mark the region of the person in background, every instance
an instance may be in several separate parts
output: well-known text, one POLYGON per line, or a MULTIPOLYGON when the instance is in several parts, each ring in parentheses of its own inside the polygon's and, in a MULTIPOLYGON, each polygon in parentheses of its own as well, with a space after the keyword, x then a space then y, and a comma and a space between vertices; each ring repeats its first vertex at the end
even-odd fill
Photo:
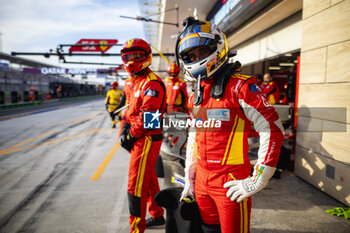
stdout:
POLYGON ((149 44, 145 41, 138 38, 127 40, 123 45, 121 51, 121 55, 125 69, 134 79, 134 87, 131 93, 129 103, 129 108, 126 113, 126 122, 122 130, 120 137, 120 145, 131 153, 130 157, 128 181, 129 221, 132 233, 143 233, 147 227, 161 225, 165 225, 164 213, 164 209, 154 203, 154 195, 160 190, 157 177, 155 171, 155 166, 162 142, 163 137, 162 132, 161 120, 166 108, 166 95, 165 86, 161 78, 160 78, 149 69, 152 62, 152 52, 149 44), (147 205, 148 203, 148 210, 152 217, 145 221, 147 205))
POLYGON ((51 93, 47 91, 45 94, 45 101, 50 101, 52 98, 51 94, 49 94, 51 93))
POLYGON ((283 87, 284 89, 285 94, 283 98, 283 99, 280 100, 280 103, 284 105, 287 105, 288 103, 287 93, 288 87, 288 83, 285 83, 283 87))
POLYGON ((122 95, 122 91, 118 89, 118 82, 114 81, 111 84, 111 90, 108 91, 106 96, 105 103, 106 109, 109 113, 112 121, 112 128, 116 128, 116 123, 115 118, 117 114, 119 121, 121 120, 121 114, 120 112, 115 115, 114 112, 117 108, 117 106, 119 102, 122 95))
POLYGON ((273 106, 267 102, 265 96, 257 85, 255 78, 235 73, 237 69, 236 64, 228 64, 228 48, 225 34, 215 25, 207 21, 200 21, 190 17, 184 21, 184 29, 178 38, 175 51, 176 55, 183 64, 186 71, 197 81, 194 93, 190 95, 188 105, 190 114, 194 120, 204 122, 209 119, 216 119, 221 121, 220 127, 213 129, 202 129, 198 126, 192 127, 189 133, 186 152, 185 173, 185 186, 180 199, 185 201, 193 197, 197 203, 203 223, 202 227, 203 233, 237 233, 250 231, 251 196, 262 190, 268 183, 275 171, 283 139, 283 129, 278 116, 273 106), (251 177, 251 166, 248 156, 248 142, 247 138, 250 131, 252 121, 260 137, 260 146, 257 163, 254 168, 253 176, 251 177))
POLYGON ((259 73, 260 74, 256 74, 255 77, 257 81, 258 86, 259 86, 260 88, 263 83, 263 78, 261 74, 259 73))
POLYGON ((187 86, 185 81, 179 78, 180 70, 176 63, 170 63, 168 66, 167 70, 168 76, 165 81, 167 97, 167 108, 166 112, 169 114, 172 112, 186 112, 187 108, 188 95, 187 92, 187 86))
MULTIPOLYGON (((134 87, 134 78, 135 77, 131 76, 129 78, 125 80, 122 93, 122 96, 118 105, 116 108, 117 110, 125 105, 129 104, 130 100, 130 96, 134 87)), ((126 109, 123 114, 120 124, 119 137, 121 134, 121 132, 123 127, 126 122, 126 113, 127 109, 126 109)))
POLYGON ((289 104, 289 105, 294 107, 295 95, 295 87, 296 73, 294 72, 292 72, 288 74, 287 82, 284 85, 285 97, 280 102, 283 104, 289 104))
POLYGON ((34 102, 35 100, 34 90, 30 87, 28 90, 29 97, 29 101, 34 102))
POLYGON ((62 97, 62 85, 59 85, 56 89, 56 95, 58 99, 62 97))
POLYGON ((260 87, 265 94, 266 94, 267 100, 268 100, 270 104, 276 104, 280 102, 280 92, 279 88, 276 83, 272 80, 271 76, 269 73, 265 73, 263 79, 263 83, 260 87))

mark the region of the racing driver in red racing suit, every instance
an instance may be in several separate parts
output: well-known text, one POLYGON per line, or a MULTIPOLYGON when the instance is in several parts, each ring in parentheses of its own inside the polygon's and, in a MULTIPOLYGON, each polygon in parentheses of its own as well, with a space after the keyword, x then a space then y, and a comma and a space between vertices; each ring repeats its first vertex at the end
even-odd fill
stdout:
POLYGON ((178 39, 176 46, 176 55, 188 74, 197 81, 195 89, 189 98, 189 106, 191 117, 198 121, 214 120, 221 123, 218 128, 199 128, 202 124, 198 124, 190 129, 187 145, 185 173, 185 186, 180 200, 189 200, 185 197, 194 195, 202 220, 202 230, 206 233, 233 233, 250 232, 251 196, 264 188, 275 172, 283 137, 283 129, 275 109, 268 102, 258 86, 254 78, 234 73, 237 68, 234 64, 228 64, 228 49, 225 34, 215 25, 206 21, 199 21, 189 16, 184 22, 185 27, 178 39), (251 122, 260 134, 260 145, 257 163, 251 176, 251 167, 248 155, 248 146, 247 137, 251 129, 251 122))
POLYGON ((128 179, 128 196, 130 217, 131 233, 141 233, 145 231, 146 226, 146 222, 145 218, 146 214, 147 204, 149 205, 149 211, 152 216, 151 220, 155 221, 159 220, 156 225, 164 224, 165 221, 163 217, 164 212, 163 208, 155 204, 153 197, 159 190, 159 186, 155 170, 155 165, 160 149, 162 141, 161 116, 164 112, 166 107, 166 100, 165 87, 163 81, 148 68, 151 65, 152 57, 151 49, 148 43, 141 39, 136 39, 126 41, 121 50, 121 55, 126 71, 131 74, 134 79, 134 87, 130 96, 129 108, 126 112, 126 118, 127 122, 123 127, 120 138, 120 143, 122 147, 131 152, 128 179), (144 125, 144 119, 151 114, 150 123, 153 126, 144 125))
POLYGON ((188 96, 186 88, 187 88, 186 82, 179 78, 180 69, 176 63, 170 63, 168 66, 167 70, 168 76, 166 79, 165 83, 167 96, 167 107, 166 111, 168 115, 172 112, 186 112, 187 108, 188 96))

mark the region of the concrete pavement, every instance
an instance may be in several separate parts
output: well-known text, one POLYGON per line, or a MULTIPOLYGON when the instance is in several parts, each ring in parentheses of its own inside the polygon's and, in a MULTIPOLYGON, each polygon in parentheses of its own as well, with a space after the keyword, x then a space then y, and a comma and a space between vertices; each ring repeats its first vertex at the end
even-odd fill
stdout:
POLYGON ((41 112, 47 110, 55 110, 59 108, 62 108, 71 104, 76 103, 85 103, 88 101, 99 99, 104 99, 105 97, 101 95, 97 95, 93 96, 87 96, 67 98, 57 99, 53 99, 49 101, 34 102, 24 103, 24 102, 16 104, 0 105, 0 120, 4 120, 12 118, 24 116, 28 113, 34 113, 41 112))
MULTIPOLYGON (((255 195, 253 199, 253 205, 251 217, 251 233, 341 233, 350 233, 350 221, 340 217, 329 215, 323 211, 337 207, 345 207, 344 205, 301 179, 295 176, 292 172, 284 171, 281 179, 272 179, 267 187, 261 192, 255 195)), ((146 230, 147 233, 161 233, 165 232, 165 228, 151 229, 146 230)))

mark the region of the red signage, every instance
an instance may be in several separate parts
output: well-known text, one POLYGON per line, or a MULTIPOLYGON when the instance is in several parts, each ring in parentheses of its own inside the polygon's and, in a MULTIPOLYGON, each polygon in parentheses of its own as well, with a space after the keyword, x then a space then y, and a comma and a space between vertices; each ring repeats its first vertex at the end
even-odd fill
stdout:
POLYGON ((125 69, 124 70, 124 65, 120 65, 114 68, 116 71, 124 71, 125 69))
POLYGON ((69 50, 71 52, 105 52, 112 47, 110 44, 117 44, 118 40, 108 39, 81 39, 75 44, 81 46, 71 46, 69 50), (96 46, 96 44, 99 44, 99 46, 96 46))

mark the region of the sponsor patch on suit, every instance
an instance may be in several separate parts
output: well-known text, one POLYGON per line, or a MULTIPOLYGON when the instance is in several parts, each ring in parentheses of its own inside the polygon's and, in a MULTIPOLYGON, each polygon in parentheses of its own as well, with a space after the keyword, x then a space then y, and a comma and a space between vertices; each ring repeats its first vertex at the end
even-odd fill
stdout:
POLYGON ((229 109, 208 109, 207 112, 207 118, 210 119, 221 121, 229 121, 230 119, 230 113, 229 109))
POLYGON ((149 96, 156 97, 156 99, 159 95, 159 91, 151 89, 146 89, 144 92, 144 96, 149 96))

